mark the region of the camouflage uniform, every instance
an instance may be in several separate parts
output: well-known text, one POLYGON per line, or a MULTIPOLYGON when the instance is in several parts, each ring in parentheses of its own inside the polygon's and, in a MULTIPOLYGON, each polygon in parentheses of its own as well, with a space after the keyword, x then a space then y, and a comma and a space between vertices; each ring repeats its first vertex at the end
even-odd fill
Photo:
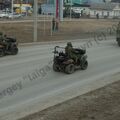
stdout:
POLYGON ((2 32, 0 32, 0 44, 3 45, 8 49, 9 45, 7 41, 7 36, 5 34, 4 36, 2 32))
POLYGON ((65 52, 69 58, 71 58, 75 60, 76 63, 79 57, 75 54, 75 50, 72 46, 71 42, 68 42, 66 47, 65 48, 65 52))

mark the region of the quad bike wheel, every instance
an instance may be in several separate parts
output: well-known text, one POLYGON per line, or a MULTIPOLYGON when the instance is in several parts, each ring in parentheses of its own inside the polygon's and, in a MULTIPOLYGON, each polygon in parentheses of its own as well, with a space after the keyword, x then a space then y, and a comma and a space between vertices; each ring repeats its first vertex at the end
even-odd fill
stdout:
POLYGON ((120 48, 120 41, 118 41, 118 44, 120 48))
POLYGON ((74 73, 75 71, 75 65, 73 64, 68 64, 65 68, 65 73, 70 74, 74 73))
POLYGON ((0 57, 3 57, 5 54, 3 49, 1 49, 0 52, 0 57))
POLYGON ((58 66, 54 63, 53 65, 53 69, 55 72, 59 72, 59 70, 58 66))
POLYGON ((14 55, 18 54, 18 48, 14 48, 14 50, 13 48, 11 52, 13 56, 14 55))
POLYGON ((120 38, 117 38, 116 40, 119 46, 120 46, 120 38))
POLYGON ((86 62, 82 63, 81 68, 81 70, 86 70, 88 66, 88 61, 84 61, 86 62))

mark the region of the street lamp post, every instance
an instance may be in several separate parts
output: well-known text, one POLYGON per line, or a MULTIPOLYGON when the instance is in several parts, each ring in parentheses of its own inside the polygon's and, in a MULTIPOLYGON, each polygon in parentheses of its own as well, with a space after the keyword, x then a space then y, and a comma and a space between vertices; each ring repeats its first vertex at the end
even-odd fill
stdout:
POLYGON ((60 17, 60 21, 63 21, 63 0, 60 0, 60 5, 59 3, 60 8, 59 6, 60 17))
POLYGON ((14 9, 13 11, 14 5, 14 0, 12 0, 11 7, 12 18, 13 20, 13 15, 14 9))
POLYGON ((59 16, 59 0, 54 0, 54 16, 57 20, 59 16))
POLYGON ((72 0, 70 2, 70 21, 72 17, 72 0))
POLYGON ((20 14, 22 14, 22 6, 23 0, 20 0, 20 14))
POLYGON ((37 42, 37 27, 38 15, 38 0, 34 0, 34 42, 37 42))

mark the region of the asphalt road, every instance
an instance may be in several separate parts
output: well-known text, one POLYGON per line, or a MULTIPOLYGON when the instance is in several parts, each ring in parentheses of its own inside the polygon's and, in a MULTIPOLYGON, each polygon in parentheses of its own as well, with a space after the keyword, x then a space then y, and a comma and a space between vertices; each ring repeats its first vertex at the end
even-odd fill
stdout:
MULTIPOLYGON (((50 62, 53 58, 53 54, 52 52, 55 45, 59 45, 64 47, 66 43, 59 43, 49 44, 24 46, 20 46, 20 51, 18 55, 14 56, 7 56, 0 59, 0 120, 15 120, 28 114, 48 107, 56 104, 63 101, 82 94, 95 89, 116 81, 119 79, 120 65, 120 49, 115 41, 116 40, 109 40, 105 41, 101 41, 98 45, 94 40, 91 46, 87 48, 87 52, 89 65, 87 70, 83 71, 78 70, 73 75, 67 75, 63 73, 57 73, 52 70, 52 63, 50 62), (40 71, 38 74, 38 69, 40 71)), ((78 41, 72 43, 75 47, 79 47, 87 42, 82 42, 82 43, 78 41)))

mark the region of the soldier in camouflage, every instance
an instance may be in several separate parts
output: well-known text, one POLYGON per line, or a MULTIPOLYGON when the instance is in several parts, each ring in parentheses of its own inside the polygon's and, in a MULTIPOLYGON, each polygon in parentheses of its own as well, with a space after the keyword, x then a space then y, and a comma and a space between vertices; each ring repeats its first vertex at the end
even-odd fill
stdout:
POLYGON ((6 49, 8 49, 10 45, 10 44, 7 40, 7 36, 5 35, 1 32, 0 33, 0 44, 6 47, 6 49))
POLYGON ((79 58, 75 53, 75 49, 73 47, 71 42, 68 42, 66 47, 65 48, 65 52, 69 58, 74 59, 76 63, 77 63, 77 62, 79 58))

